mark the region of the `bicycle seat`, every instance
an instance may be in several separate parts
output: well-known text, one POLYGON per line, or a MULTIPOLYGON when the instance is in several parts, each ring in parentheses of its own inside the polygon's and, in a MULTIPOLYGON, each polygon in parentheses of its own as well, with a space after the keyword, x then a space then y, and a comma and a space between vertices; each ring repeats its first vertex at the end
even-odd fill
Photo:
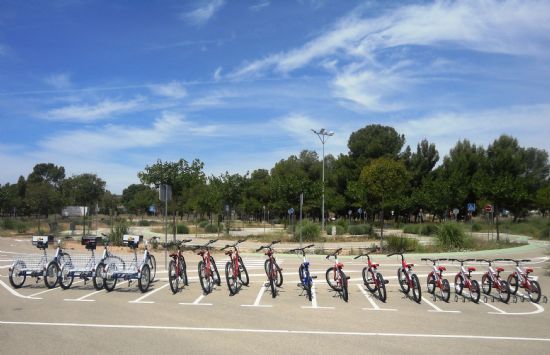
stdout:
POLYGON ((410 268, 414 267, 414 264, 406 264, 407 267, 410 268))
POLYGON ((501 272, 505 270, 504 269, 503 267, 497 267, 496 271, 497 269, 497 272, 501 272))
POLYGON ((441 271, 446 271, 446 267, 444 266, 438 266, 438 270, 441 271))
POLYGON ((379 263, 375 263, 371 264, 371 267, 377 268, 379 265, 379 263))
POLYGON ((467 269, 469 272, 476 271, 476 268, 474 267, 468 267, 467 269))
POLYGON ((203 256, 205 254, 205 250, 203 249, 202 249, 198 251, 197 254, 203 256))
POLYGON ((338 265, 336 265, 338 269, 340 269, 344 267, 344 264, 340 262, 338 263, 336 264, 338 265))
POLYGON ((172 253, 168 255, 170 256, 169 257, 173 258, 176 257, 177 257, 177 253, 172 253))
POLYGON ((533 272, 533 268, 526 268, 526 273, 532 273, 533 272))
POLYGON ((233 251, 234 250, 227 250, 229 251, 225 251, 225 255, 232 255, 233 251))

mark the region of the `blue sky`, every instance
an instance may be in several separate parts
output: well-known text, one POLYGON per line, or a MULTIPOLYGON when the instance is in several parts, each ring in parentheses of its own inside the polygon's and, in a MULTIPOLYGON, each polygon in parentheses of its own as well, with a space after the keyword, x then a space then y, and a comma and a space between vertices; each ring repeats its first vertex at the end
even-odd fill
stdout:
POLYGON ((19 175, 27 175, 36 163, 49 162, 65 166, 68 175, 91 172, 105 179, 110 190, 118 194, 129 184, 137 182, 137 172, 157 160, 202 159, 207 174, 218 174, 226 171, 242 173, 259 168, 271 168, 275 162, 306 149, 321 151, 320 143, 309 129, 325 127, 336 132, 325 145, 328 154, 347 153, 347 140, 351 132, 373 123, 391 125, 404 135, 413 149, 422 138, 435 143, 442 157, 458 140, 466 138, 485 147, 501 134, 511 134, 520 140, 520 144, 550 150, 550 1, 340 1, 336 0, 86 1, 58 1, 0 1, 0 183, 15 182, 19 175))

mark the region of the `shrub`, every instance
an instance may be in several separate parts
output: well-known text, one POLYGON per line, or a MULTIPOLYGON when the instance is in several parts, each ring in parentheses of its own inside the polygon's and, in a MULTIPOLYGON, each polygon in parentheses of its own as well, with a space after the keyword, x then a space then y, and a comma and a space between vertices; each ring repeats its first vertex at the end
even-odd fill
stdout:
POLYGON ((437 234, 438 228, 436 225, 432 224, 423 224, 425 225, 420 225, 419 230, 419 234, 428 236, 437 234))
POLYGON ((399 252, 402 250, 408 251, 409 250, 416 250, 419 244, 417 239, 404 237, 393 236, 389 236, 385 238, 386 245, 386 249, 390 252, 399 252))
POLYGON ((220 226, 218 230, 218 225, 214 224, 209 224, 204 227, 206 233, 217 233, 222 230, 223 230, 223 224, 220 224, 220 226))
POLYGON ((476 222, 471 225, 471 230, 474 232, 478 232, 482 230, 483 228, 481 224, 476 222))
POLYGON ((350 225, 348 228, 348 233, 351 235, 368 235, 372 234, 373 230, 371 225, 367 224, 361 224, 357 225, 350 225))
POLYGON ((138 223, 139 226, 149 226, 151 225, 150 221, 146 220, 140 220, 138 223))
POLYGON ((3 220, 1 225, 3 229, 10 230, 15 230, 16 228, 16 221, 12 219, 5 219, 3 220))
POLYGON ((128 223, 124 220, 118 220, 114 222, 109 235, 109 238, 113 246, 114 245, 119 246, 123 244, 123 235, 128 233, 128 223))
POLYGON ((300 230, 301 232, 303 241, 312 242, 320 240, 321 234, 321 230, 319 225, 310 221, 306 220, 297 225, 295 237, 298 241, 300 237, 300 230))
MULTIPOLYGON (((336 229, 336 235, 341 235, 345 234, 345 228, 340 225, 335 225, 336 229)), ((328 235, 332 235, 332 230, 334 225, 331 225, 327 227, 327 233, 328 235)))
POLYGON ((538 238, 544 240, 550 240, 550 226, 547 227, 541 230, 540 234, 539 234, 538 238))
POLYGON ((419 225, 412 224, 408 224, 404 226, 403 231, 404 233, 411 234, 420 234, 419 231, 419 225))
MULTIPOLYGON (((185 224, 177 224, 175 230, 176 234, 189 234, 189 227, 185 224)), ((173 234, 174 232, 174 225, 172 224, 170 228, 172 231, 173 234)))
POLYGON ((198 222, 198 227, 202 228, 206 228, 206 226, 210 224, 208 220, 202 220, 198 222))
POLYGON ((459 249, 467 247, 469 243, 469 240, 461 228, 457 224, 453 223, 443 223, 439 228, 437 234, 437 238, 441 246, 445 248, 457 248, 459 249))
POLYGON ((341 226, 344 230, 344 231, 348 229, 348 225, 349 225, 347 220, 343 219, 340 219, 335 222, 335 223, 337 226, 341 226))

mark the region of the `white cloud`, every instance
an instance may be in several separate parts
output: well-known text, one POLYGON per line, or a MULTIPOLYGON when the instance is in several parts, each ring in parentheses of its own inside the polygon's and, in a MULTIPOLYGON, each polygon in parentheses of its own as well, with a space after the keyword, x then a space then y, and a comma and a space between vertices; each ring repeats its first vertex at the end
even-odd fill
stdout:
POLYGON ((175 99, 183 98, 187 95, 187 91, 181 82, 173 81, 165 84, 161 84, 151 85, 150 89, 153 93, 157 95, 175 99))
POLYGON ((270 5, 270 1, 268 0, 259 0, 259 2, 249 7, 250 10, 255 12, 260 11, 264 9, 270 5))
POLYGON ((67 89, 71 87, 72 86, 71 75, 67 73, 60 73, 58 74, 52 74, 44 78, 44 82, 49 85, 58 90, 67 89))
POLYGON ((364 59, 374 55, 380 50, 401 46, 413 45, 422 46, 457 46, 476 51, 519 55, 548 56, 547 48, 550 41, 550 3, 538 1, 507 1, 488 0, 484 1, 438 1, 423 5, 411 5, 402 7, 374 18, 360 17, 361 10, 356 9, 349 15, 341 19, 327 31, 298 48, 275 54, 245 64, 230 75, 235 78, 257 75, 272 69, 278 72, 286 73, 302 67, 316 59, 332 56, 344 55, 349 58, 359 58, 364 59))
POLYGON ((550 152, 550 142, 548 138, 550 131, 550 123, 548 119, 550 115, 550 104, 543 105, 521 106, 492 110, 465 112, 444 112, 423 117, 391 124, 398 132, 404 134, 408 144, 413 147, 424 138, 435 144, 442 158, 459 140, 467 139, 476 144, 486 146, 491 143, 502 134, 510 135, 518 139, 522 146, 542 148, 550 152))
POLYGON ((221 74, 222 70, 223 70, 221 66, 219 66, 215 71, 213 75, 213 79, 216 81, 219 81, 221 78, 221 74))
POLYGON ((77 106, 76 104, 50 110, 45 113, 44 117, 51 120, 57 121, 90 122, 110 118, 115 115, 120 115, 137 110, 145 101, 140 98, 124 101, 114 101, 107 99, 93 105, 82 104, 77 106))
POLYGON ((197 8, 193 11, 181 14, 181 18, 193 25, 197 26, 201 26, 205 24, 222 8, 225 3, 225 0, 211 0, 206 4, 197 8))

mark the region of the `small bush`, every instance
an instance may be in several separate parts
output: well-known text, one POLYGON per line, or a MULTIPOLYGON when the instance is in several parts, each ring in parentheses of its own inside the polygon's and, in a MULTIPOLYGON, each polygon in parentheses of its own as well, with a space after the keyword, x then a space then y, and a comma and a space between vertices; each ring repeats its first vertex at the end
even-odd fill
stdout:
MULTIPOLYGON (((185 224, 177 224, 175 230, 176 234, 189 234, 189 227, 185 224)), ((174 232, 174 226, 173 223, 170 227, 170 228, 173 234, 174 232)))
POLYGON ((432 224, 423 224, 425 225, 420 225, 419 232, 419 234, 428 236, 437 234, 438 228, 436 225, 432 224))
POLYGON ((128 223, 124 220, 119 220, 115 222, 114 222, 109 235, 109 238, 112 244, 112 245, 119 246, 123 244, 123 235, 128 233, 128 223))
POLYGON ((302 225, 298 224, 295 236, 296 240, 299 240, 300 236, 300 230, 301 232, 303 241, 312 242, 320 240, 321 234, 321 230, 319 225, 310 221, 302 221, 302 225))
POLYGON ((342 235, 346 233, 345 228, 340 225, 332 225, 331 225, 327 227, 327 233, 328 235, 332 235, 332 232, 333 226, 336 228, 336 234, 334 235, 342 235))
POLYGON ((2 228, 8 230, 15 230, 16 228, 16 221, 11 219, 4 219, 1 224, 2 228))
POLYGON ((210 224, 208 220, 202 220, 198 222, 198 227, 202 228, 206 228, 206 226, 210 224))
POLYGON ((419 244, 417 239, 411 238, 394 236, 390 236, 385 238, 386 245, 386 249, 390 252, 399 252, 403 250, 408 251, 417 249, 419 244))
POLYGON ((223 230, 223 224, 220 224, 220 226, 218 229, 218 225, 214 224, 209 224, 204 227, 206 233, 217 233, 222 230, 223 230))
POLYGON ((539 234, 538 238, 542 240, 550 240, 550 226, 545 228, 539 233, 539 234))
POLYGON ((350 225, 348 228, 348 233, 351 235, 368 235, 372 234, 373 230, 372 226, 368 224, 361 224, 357 225, 350 225))
POLYGON ((461 228, 457 224, 453 223, 446 223, 441 225, 438 231, 437 236, 440 245, 445 248, 457 249, 461 249, 467 247, 470 241, 469 240, 461 228))
POLYGON ((419 225, 412 224, 408 224, 404 226, 403 231, 404 233, 411 234, 420 234, 419 231, 419 225))
POLYGON ((341 226, 344 230, 345 232, 348 228, 349 224, 347 220, 343 219, 339 219, 334 223, 338 226, 341 226))
POLYGON ((483 226, 479 223, 476 222, 471 225, 471 230, 474 232, 478 232, 482 230, 483 228, 483 226))
POLYGON ((150 221, 146 220, 140 220, 138 223, 139 226, 149 226, 151 225, 150 221))

